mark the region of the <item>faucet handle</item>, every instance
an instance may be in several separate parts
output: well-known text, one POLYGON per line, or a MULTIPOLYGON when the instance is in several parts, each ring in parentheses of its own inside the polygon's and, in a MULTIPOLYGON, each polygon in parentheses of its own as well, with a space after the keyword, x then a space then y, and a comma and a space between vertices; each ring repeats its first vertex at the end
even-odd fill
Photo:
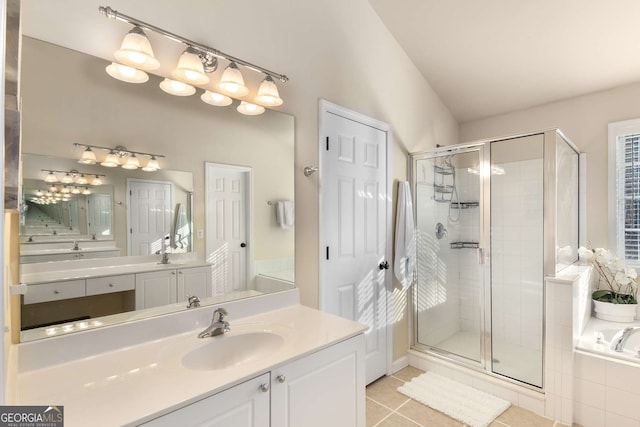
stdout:
POLYGON ((218 314, 218 321, 222 322, 224 321, 224 317, 228 315, 228 313, 225 308, 220 307, 214 311, 213 318, 213 319, 215 322, 216 314, 218 314))

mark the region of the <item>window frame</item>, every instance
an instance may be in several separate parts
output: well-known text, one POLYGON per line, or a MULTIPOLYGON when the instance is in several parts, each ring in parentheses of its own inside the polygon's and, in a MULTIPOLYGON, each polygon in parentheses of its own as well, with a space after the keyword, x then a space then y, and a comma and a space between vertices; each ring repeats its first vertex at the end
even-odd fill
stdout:
POLYGON ((618 122, 609 123, 608 130, 608 226, 609 248, 628 265, 636 268, 640 267, 640 260, 630 260, 626 259, 624 247, 624 208, 621 209, 620 196, 621 190, 617 184, 624 176, 624 168, 618 168, 618 159, 621 154, 618 149, 619 145, 618 141, 619 137, 636 134, 640 136, 640 119, 632 119, 618 122))

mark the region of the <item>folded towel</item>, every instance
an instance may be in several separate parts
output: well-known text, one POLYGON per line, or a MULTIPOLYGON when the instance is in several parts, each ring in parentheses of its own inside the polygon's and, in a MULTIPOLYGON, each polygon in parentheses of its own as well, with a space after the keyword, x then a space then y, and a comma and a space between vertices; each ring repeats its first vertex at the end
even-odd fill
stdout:
POLYGON ((277 223, 281 228, 286 229, 294 228, 295 216, 294 202, 286 200, 276 201, 276 219, 277 223))
POLYGON ((397 278, 405 289, 411 286, 413 282, 414 272, 416 265, 416 233, 414 223, 414 216, 409 181, 399 182, 398 189, 398 193, 396 217, 395 244, 394 273, 397 278))

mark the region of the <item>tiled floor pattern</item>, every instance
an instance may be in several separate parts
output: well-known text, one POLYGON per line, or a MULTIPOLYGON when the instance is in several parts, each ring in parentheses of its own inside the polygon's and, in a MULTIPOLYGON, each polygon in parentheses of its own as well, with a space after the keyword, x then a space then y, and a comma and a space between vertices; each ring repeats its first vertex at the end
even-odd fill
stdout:
MULTIPOLYGON (((397 388, 424 371, 409 366, 391 376, 381 378, 368 386, 366 392, 366 427, 464 427, 464 424, 441 413, 415 401, 398 392, 397 388)), ((540 416, 519 407, 512 406, 492 423, 489 427, 566 427, 568 426, 540 416)))

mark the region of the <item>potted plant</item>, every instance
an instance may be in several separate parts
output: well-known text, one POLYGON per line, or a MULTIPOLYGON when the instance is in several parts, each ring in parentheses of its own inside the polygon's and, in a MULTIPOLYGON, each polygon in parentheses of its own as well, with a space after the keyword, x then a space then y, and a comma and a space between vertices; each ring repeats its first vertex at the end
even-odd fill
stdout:
POLYGON ((628 267, 610 251, 602 248, 590 249, 582 247, 578 251, 581 260, 590 262, 598 274, 598 288, 592 294, 592 300, 594 301, 596 317, 605 320, 620 322, 630 322, 634 321, 638 304, 637 298, 638 286, 636 270, 628 267))

